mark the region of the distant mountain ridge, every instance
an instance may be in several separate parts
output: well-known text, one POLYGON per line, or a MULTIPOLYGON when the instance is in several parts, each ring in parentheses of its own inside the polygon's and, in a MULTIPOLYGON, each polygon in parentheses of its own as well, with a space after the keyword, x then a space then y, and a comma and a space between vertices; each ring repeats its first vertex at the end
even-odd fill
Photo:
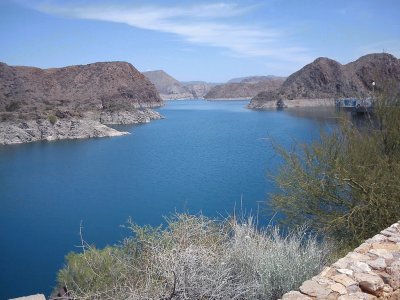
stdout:
POLYGON ((219 85, 217 83, 213 83, 202 81, 192 81, 190 82, 181 82, 181 84, 191 91, 192 94, 194 98, 204 98, 204 97, 210 90, 212 88, 217 85, 219 85))
POLYGON ((195 97, 190 89, 183 85, 177 80, 162 70, 157 70, 153 71, 147 71, 142 73, 154 84, 160 95, 163 100, 178 99, 182 99, 193 98, 195 97))
POLYGON ((254 76, 239 78, 232 79, 228 81, 228 83, 218 85, 213 87, 203 98, 210 99, 228 99, 251 98, 255 96, 259 93, 263 91, 274 91, 280 87, 283 83, 285 79, 284 77, 272 76, 254 76))
POLYGON ((282 77, 273 75, 268 75, 264 76, 251 76, 235 78, 228 80, 227 84, 228 83, 256 83, 273 79, 286 79, 286 77, 282 77))
POLYGON ((159 114, 148 108, 163 106, 163 102, 153 84, 130 64, 126 62, 100 62, 92 64, 71 66, 60 68, 42 69, 33 67, 17 66, 11 66, 0 62, 0 144, 20 143, 45 139, 50 140, 68 138, 77 138, 120 135, 121 133, 102 124, 122 124, 148 122, 152 119, 160 118, 159 114))
POLYGON ((212 87, 216 85, 215 83, 210 83, 202 81, 195 81, 181 82, 177 80, 163 70, 157 70, 155 71, 147 71, 143 73, 155 86, 163 100, 195 99, 199 98, 203 98, 212 87))
POLYGON ((162 70, 158 70, 154 71, 142 72, 156 87, 159 92, 162 99, 164 100, 187 99, 206 98, 204 99, 237 99, 250 98, 255 96, 260 92, 274 90, 280 87, 280 86, 286 78, 271 75, 265 76, 251 76, 231 79, 226 83, 213 83, 201 81, 180 82, 164 71, 162 70))
POLYGON ((400 60, 390 54, 384 53, 378 54, 369 54, 361 57, 353 62, 343 65, 331 59, 322 57, 315 60, 287 78, 280 88, 274 91, 265 91, 261 92, 254 97, 249 104, 249 108, 259 109, 268 108, 275 106, 277 101, 281 100, 290 105, 292 100, 311 99, 332 99, 344 97, 356 97, 361 98, 370 96, 373 88, 372 81, 376 83, 375 89, 379 91, 386 82, 391 81, 400 82, 400 60))

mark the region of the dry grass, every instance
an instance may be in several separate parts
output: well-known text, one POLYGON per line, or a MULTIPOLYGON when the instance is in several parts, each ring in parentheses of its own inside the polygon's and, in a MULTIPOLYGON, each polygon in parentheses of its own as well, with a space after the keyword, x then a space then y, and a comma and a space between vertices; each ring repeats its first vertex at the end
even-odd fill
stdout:
POLYGON ((140 227, 130 222, 129 226, 133 232, 133 236, 124 240, 121 245, 98 250, 93 247, 86 246, 83 253, 78 254, 72 253, 68 255, 66 267, 59 272, 58 280, 60 285, 66 285, 71 297, 78 299, 231 299, 276 299, 289 290, 296 289, 305 280, 318 273, 327 262, 330 247, 302 228, 283 235, 276 226, 258 229, 252 217, 240 220, 234 218, 218 221, 199 215, 178 214, 167 220, 167 228, 140 227))

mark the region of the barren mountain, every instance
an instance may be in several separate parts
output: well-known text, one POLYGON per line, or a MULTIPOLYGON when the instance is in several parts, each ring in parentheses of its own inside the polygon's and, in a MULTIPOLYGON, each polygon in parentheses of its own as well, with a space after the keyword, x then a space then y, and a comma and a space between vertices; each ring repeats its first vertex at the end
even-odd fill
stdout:
POLYGON ((153 71, 143 72, 143 74, 153 83, 160 94, 161 98, 165 100, 195 98, 191 90, 183 85, 177 80, 165 72, 161 70, 153 71))
POLYGON ((232 82, 228 81, 228 83, 215 86, 204 96, 207 99, 209 99, 250 98, 255 96, 259 93, 263 91, 273 91, 277 89, 281 86, 285 79, 286 78, 281 77, 267 76, 255 76, 253 77, 246 77, 238 79, 233 79, 233 81, 241 80, 241 82, 232 82))
POLYGON ((219 84, 214 83, 211 83, 202 81, 193 81, 189 82, 181 82, 181 84, 187 88, 192 94, 194 98, 202 98, 209 92, 211 88, 219 84))
MULTIPOLYGON (((333 99, 345 97, 351 97, 364 98, 370 96, 373 88, 372 81, 376 83, 376 91, 380 91, 385 84, 390 81, 400 82, 400 61, 392 55, 384 53, 379 54, 372 54, 366 55, 353 62, 343 65, 335 61, 328 58, 319 58, 288 77, 279 89, 275 91, 265 91, 260 93, 252 99, 249 108, 262 109, 276 106, 276 102, 281 99, 286 105, 290 106, 294 103, 300 103, 304 99, 315 99, 314 103, 318 105, 322 104, 324 99, 333 99)), ((312 100, 308 104, 312 105, 312 100)))
POLYGON ((59 68, 45 69, 30 67, 14 67, 0 62, 0 144, 24 142, 45 139, 75 138, 97 136, 118 135, 118 132, 101 124, 100 120, 104 123, 131 123, 146 122, 161 116, 147 108, 162 106, 162 101, 153 84, 130 64, 125 62, 105 62, 59 68), (75 123, 73 133, 66 124, 75 123), (79 133, 80 127, 84 131, 79 133))
POLYGON ((272 75, 268 75, 266 76, 252 76, 242 77, 230 79, 227 83, 256 83, 273 79, 284 79, 286 78, 272 75))

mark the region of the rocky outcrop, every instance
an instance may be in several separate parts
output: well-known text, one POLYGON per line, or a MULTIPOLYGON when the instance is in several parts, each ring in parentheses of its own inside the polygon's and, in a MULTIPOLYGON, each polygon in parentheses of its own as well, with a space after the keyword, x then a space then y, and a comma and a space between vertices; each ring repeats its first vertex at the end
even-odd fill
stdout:
POLYGON ((293 100, 310 99, 334 99, 348 97, 364 98, 371 95, 373 87, 372 82, 376 83, 375 90, 378 92, 382 90, 387 83, 394 82, 400 83, 400 61, 395 57, 389 54, 382 53, 366 55, 351 63, 344 65, 328 58, 319 58, 304 67, 287 78, 280 88, 274 91, 264 91, 255 96, 249 104, 249 108, 258 109, 270 108, 272 101, 272 106, 276 106, 278 101, 284 102, 288 106, 294 106, 289 103, 293 100))
POLYGON ((155 119, 159 119, 160 115, 149 108, 162 106, 163 102, 153 84, 130 64, 125 62, 105 62, 61 68, 43 69, 28 67, 12 67, 0 62, 0 144, 7 144, 28 142, 40 140, 49 140, 112 136, 126 134, 105 126, 104 124, 126 124, 148 122, 155 119))
POLYGON ((206 99, 236 99, 251 98, 255 96, 259 93, 263 91, 274 91, 278 89, 282 84, 286 78, 281 77, 269 76, 257 76, 255 77, 244 77, 241 82, 229 82, 225 84, 218 85, 212 88, 204 97, 206 99))
POLYGON ((24 121, 20 121, 2 122, 0 125, 0 144, 6 145, 24 143, 44 140, 51 141, 65 139, 78 139, 98 137, 104 137, 119 136, 129 134, 128 132, 121 132, 111 128, 94 120, 83 118, 70 118, 65 120, 58 120, 53 124, 48 120, 43 119, 24 121))
POLYGON ((184 99, 191 99, 196 97, 189 88, 183 85, 177 80, 165 72, 160 70, 144 72, 142 73, 153 83, 160 94, 161 98, 165 100, 184 99))
POLYGON ((366 241, 352 252, 348 253, 345 257, 340 259, 331 266, 326 268, 320 274, 305 282, 299 287, 299 291, 292 291, 283 295, 282 300, 303 299, 303 300, 322 299, 355 300, 380 299, 393 300, 400 299, 400 223, 395 223, 390 227, 366 241))

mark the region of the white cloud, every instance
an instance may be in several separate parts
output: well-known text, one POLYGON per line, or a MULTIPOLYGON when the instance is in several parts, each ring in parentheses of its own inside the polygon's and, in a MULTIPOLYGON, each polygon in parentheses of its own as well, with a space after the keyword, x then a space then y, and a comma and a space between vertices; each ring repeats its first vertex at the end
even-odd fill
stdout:
POLYGON ((51 14, 57 14, 75 18, 97 20, 122 23, 138 28, 174 34, 180 37, 186 42, 223 48, 230 50, 232 54, 242 56, 258 56, 293 62, 307 62, 311 60, 307 53, 307 49, 297 46, 288 46, 284 44, 285 33, 277 29, 239 24, 235 19, 250 12, 255 6, 241 7, 234 4, 217 3, 183 7, 139 6, 134 7, 109 5, 110 6, 68 6, 43 4, 35 7, 39 11, 51 14))

